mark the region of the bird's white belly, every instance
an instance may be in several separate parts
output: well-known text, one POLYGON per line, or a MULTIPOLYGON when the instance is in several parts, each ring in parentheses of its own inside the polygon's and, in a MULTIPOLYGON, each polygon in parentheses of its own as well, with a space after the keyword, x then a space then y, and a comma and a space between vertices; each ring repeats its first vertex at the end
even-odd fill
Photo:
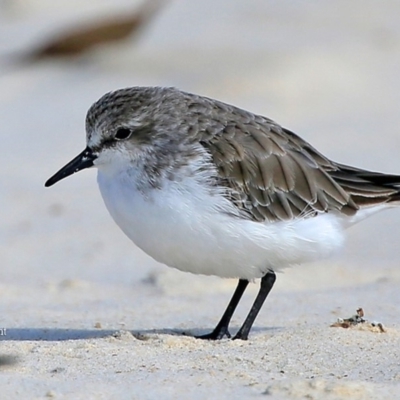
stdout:
POLYGON ((251 221, 234 216, 227 212, 232 207, 226 199, 219 195, 211 195, 202 184, 192 181, 176 183, 170 182, 161 189, 151 189, 144 195, 126 180, 108 176, 99 171, 98 181, 101 193, 107 208, 114 220, 129 238, 139 247, 156 260, 169 266, 188 272, 224 277, 250 279, 262 277, 269 269, 278 270, 291 265, 322 258, 328 256, 342 244, 343 239, 338 216, 326 214, 317 217, 270 224, 251 221))

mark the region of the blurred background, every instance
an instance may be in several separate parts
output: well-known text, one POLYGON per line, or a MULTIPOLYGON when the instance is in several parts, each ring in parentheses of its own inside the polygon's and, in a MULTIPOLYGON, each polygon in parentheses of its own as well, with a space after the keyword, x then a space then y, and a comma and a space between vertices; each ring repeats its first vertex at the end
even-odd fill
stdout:
MULTIPOLYGON (((159 295, 214 298, 210 287, 224 294, 232 291, 235 283, 214 278, 193 277, 162 267, 134 247, 108 216, 97 188, 95 170, 84 171, 46 190, 44 181, 85 147, 84 119, 88 107, 107 91, 129 86, 144 85, 174 86, 184 90, 216 98, 271 118, 300 135, 332 159, 367 169, 400 174, 400 23, 400 3, 396 0, 367 1, 217 0, 188 1, 180 0, 85 0, 1 0, 0 5, 0 221, 0 308, 9 320, 5 326, 38 323, 35 319, 40 313, 40 326, 55 324, 70 304, 71 318, 97 299, 104 309, 116 310, 110 295, 127 297, 126 310, 134 303, 143 304, 148 295, 159 295), (48 305, 50 299, 64 311, 59 313, 48 305), (80 299, 81 310, 74 299, 80 299)), ((373 217, 349 230, 349 239, 344 252, 332 260, 289 270, 279 277, 276 291, 304 291, 368 284, 398 278, 400 222, 400 210, 393 210, 373 217)), ((203 318, 211 326, 224 307, 224 301, 214 314, 203 318)), ((182 312, 177 321, 198 318, 182 312)), ((125 309, 120 318, 130 320, 125 309)), ((92 324, 84 318, 78 325, 92 324)))

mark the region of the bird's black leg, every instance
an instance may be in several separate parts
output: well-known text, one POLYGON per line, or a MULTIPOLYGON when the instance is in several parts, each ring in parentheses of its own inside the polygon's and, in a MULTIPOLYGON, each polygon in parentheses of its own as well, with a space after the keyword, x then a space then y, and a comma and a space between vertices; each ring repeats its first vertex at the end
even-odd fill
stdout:
POLYGON ((239 330, 233 339, 238 339, 247 340, 249 333, 254 322, 265 300, 273 286, 276 280, 276 276, 274 272, 270 270, 261 280, 260 289, 249 313, 241 328, 239 330))
POLYGON ((200 339, 217 340, 222 339, 225 335, 229 338, 231 337, 228 330, 229 324, 233 314, 247 286, 249 282, 248 280, 240 279, 237 286, 235 291, 220 321, 215 328, 211 333, 195 337, 200 339))

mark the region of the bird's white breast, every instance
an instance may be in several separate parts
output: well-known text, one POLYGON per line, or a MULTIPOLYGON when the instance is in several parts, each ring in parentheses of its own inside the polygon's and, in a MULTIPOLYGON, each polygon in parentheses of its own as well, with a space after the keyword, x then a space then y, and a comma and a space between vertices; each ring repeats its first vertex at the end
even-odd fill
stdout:
POLYGON ((235 278, 252 279, 262 277, 268 269, 278 270, 291 265, 314 260, 328 256, 342 244, 343 238, 341 233, 340 218, 333 214, 325 214, 312 218, 274 223, 261 223, 248 220, 232 215, 236 210, 223 196, 211 193, 204 184, 191 176, 178 181, 165 181, 161 189, 138 190, 135 181, 135 176, 123 173, 115 174, 107 174, 99 169, 98 180, 101 193, 107 208, 115 221, 128 237, 139 247, 154 259, 171 267, 193 273, 235 278))

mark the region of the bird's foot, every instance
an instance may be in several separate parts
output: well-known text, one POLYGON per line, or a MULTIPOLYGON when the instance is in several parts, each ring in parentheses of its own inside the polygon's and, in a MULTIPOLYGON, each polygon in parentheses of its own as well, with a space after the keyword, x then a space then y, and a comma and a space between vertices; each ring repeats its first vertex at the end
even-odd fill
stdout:
POLYGON ((220 340, 226 337, 229 339, 231 338, 231 335, 227 329, 216 329, 210 333, 202 335, 196 336, 195 337, 196 339, 211 340, 220 340))
POLYGON ((247 334, 241 333, 240 331, 231 339, 234 340, 248 340, 248 332, 247 334))

